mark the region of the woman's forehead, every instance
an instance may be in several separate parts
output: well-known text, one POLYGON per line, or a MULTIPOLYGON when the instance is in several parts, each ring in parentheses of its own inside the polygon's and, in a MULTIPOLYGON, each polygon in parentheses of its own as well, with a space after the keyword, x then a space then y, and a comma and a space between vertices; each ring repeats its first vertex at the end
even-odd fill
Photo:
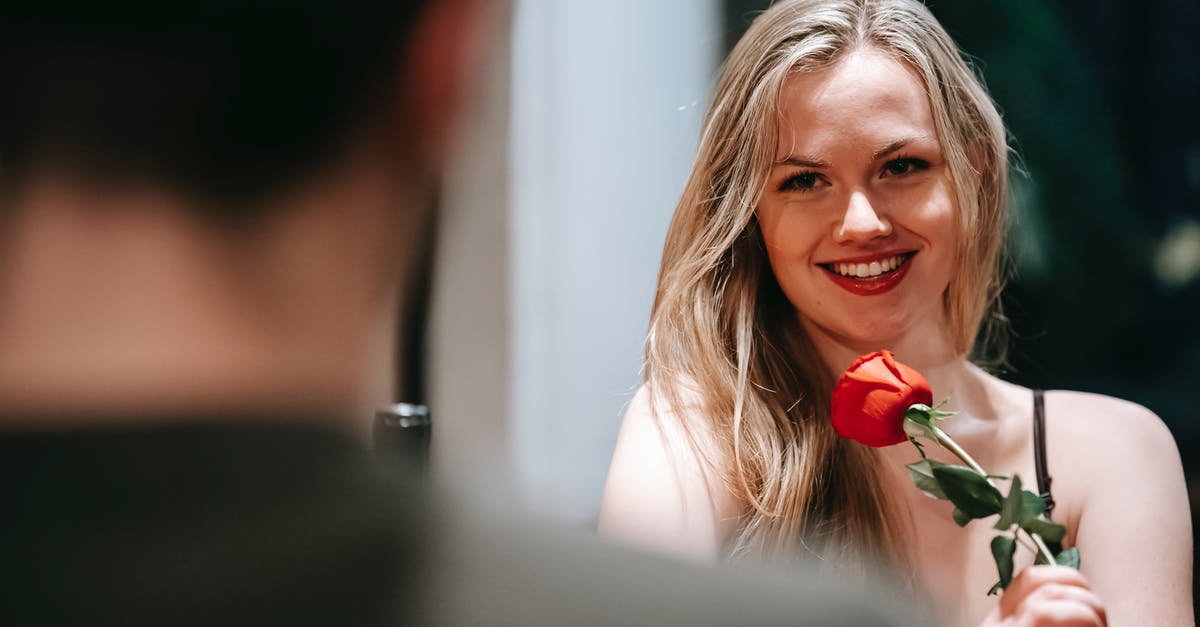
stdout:
POLYGON ((843 151, 850 149, 875 150, 905 138, 924 138, 936 140, 936 131, 924 83, 909 65, 873 48, 860 48, 850 53, 831 66, 814 71, 791 73, 785 81, 780 96, 776 158, 786 158, 789 154, 843 151))

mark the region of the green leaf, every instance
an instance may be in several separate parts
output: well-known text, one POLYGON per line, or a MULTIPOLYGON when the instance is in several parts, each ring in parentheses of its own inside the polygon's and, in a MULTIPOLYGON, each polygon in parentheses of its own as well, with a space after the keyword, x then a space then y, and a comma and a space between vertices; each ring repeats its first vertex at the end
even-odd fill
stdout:
POLYGON ((991 542, 991 550, 995 560, 1000 581, 998 585, 1001 589, 1006 588, 1012 580, 1013 572, 1013 558, 1016 546, 1016 542, 1014 537, 1005 535, 1000 535, 993 538, 991 542))
POLYGON ((1045 512, 1046 504, 1044 500, 1041 496, 1027 490, 1022 492, 1022 513, 1018 522, 1023 523, 1030 520, 1040 519, 1041 514, 1045 512))
POLYGON ((924 404, 918 403, 912 405, 906 410, 905 419, 913 422, 923 427, 929 428, 933 426, 933 420, 930 414, 931 408, 924 404))
POLYGON ((953 511, 953 520, 961 527, 965 527, 973 518, 961 510, 956 507, 953 511))
POLYGON ((1057 564, 1070 567, 1078 570, 1080 563, 1080 555, 1078 549, 1074 547, 1061 552, 1056 556, 1055 560, 1057 564))
POLYGON ((928 415, 935 421, 941 421, 958 413, 956 412, 945 411, 940 408, 946 405, 949 399, 943 399, 941 402, 929 409, 928 415))
POLYGON ((931 498, 940 499, 948 499, 933 474, 932 468, 936 465, 945 465, 934 460, 923 459, 907 466, 910 476, 919 489, 931 498))
POLYGON ((966 467, 949 465, 932 466, 933 474, 948 499, 952 501, 956 507, 971 518, 982 518, 1001 512, 1003 501, 1003 497, 997 488, 990 484, 986 477, 966 467))
POLYGON ((1066 529, 1062 525, 1041 519, 1034 519, 1022 522, 1021 526, 1027 531, 1031 533, 1037 533, 1044 539, 1049 542, 1061 542, 1065 535, 1066 529))
POLYGON ((997 594, 1002 588, 1001 583, 997 582, 990 588, 987 594, 988 596, 992 596, 997 594))
POLYGON ((930 417, 936 422, 942 421, 957 414, 957 412, 952 412, 942 411, 937 409, 933 409, 930 413, 930 417))
POLYGON ((1014 475, 1008 496, 1004 500, 1000 516, 995 526, 996 530, 1007 530, 1015 524, 1022 521, 1023 503, 1022 498, 1021 481, 1019 477, 1014 475))

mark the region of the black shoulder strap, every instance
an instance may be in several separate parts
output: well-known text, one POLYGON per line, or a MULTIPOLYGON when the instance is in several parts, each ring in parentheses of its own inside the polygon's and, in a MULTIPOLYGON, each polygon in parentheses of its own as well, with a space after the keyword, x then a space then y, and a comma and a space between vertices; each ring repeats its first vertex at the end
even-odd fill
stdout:
POLYGON ((1035 389, 1033 393, 1034 403, 1033 424, 1034 452, 1037 484, 1039 493, 1046 503, 1046 511, 1048 515, 1054 509, 1055 503, 1051 493, 1051 477, 1049 476, 1046 459, 1045 432, 1045 415, 1043 390, 1035 389))

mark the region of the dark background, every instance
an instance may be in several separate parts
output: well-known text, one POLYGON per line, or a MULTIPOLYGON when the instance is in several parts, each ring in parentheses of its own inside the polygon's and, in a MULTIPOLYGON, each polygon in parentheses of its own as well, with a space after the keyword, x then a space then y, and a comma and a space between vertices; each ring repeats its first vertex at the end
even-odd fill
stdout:
MULTIPOLYGON (((1200 430, 1194 398, 1200 387, 1200 28, 1200 3, 1190 0, 931 0, 930 8, 964 50, 973 56, 1006 122, 1025 174, 1015 173, 1011 248, 1015 272, 1005 292, 1004 305, 1012 323, 1005 378, 1029 387, 1091 391, 1134 400, 1159 414, 1173 432, 1181 452, 1188 481, 1195 531, 1200 490, 1200 430)), ((766 0, 725 0, 726 48, 730 49, 756 14, 771 3, 766 0)))

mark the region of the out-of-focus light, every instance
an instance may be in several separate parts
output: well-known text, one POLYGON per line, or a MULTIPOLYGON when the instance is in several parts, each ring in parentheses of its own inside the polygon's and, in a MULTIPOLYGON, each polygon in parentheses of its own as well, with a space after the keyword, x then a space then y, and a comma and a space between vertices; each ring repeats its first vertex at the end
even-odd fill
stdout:
POLYGON ((1182 223, 1171 229, 1159 244, 1155 253, 1154 265, 1156 274, 1160 282, 1171 287, 1180 287, 1195 279, 1200 273, 1200 224, 1191 221, 1182 223))

